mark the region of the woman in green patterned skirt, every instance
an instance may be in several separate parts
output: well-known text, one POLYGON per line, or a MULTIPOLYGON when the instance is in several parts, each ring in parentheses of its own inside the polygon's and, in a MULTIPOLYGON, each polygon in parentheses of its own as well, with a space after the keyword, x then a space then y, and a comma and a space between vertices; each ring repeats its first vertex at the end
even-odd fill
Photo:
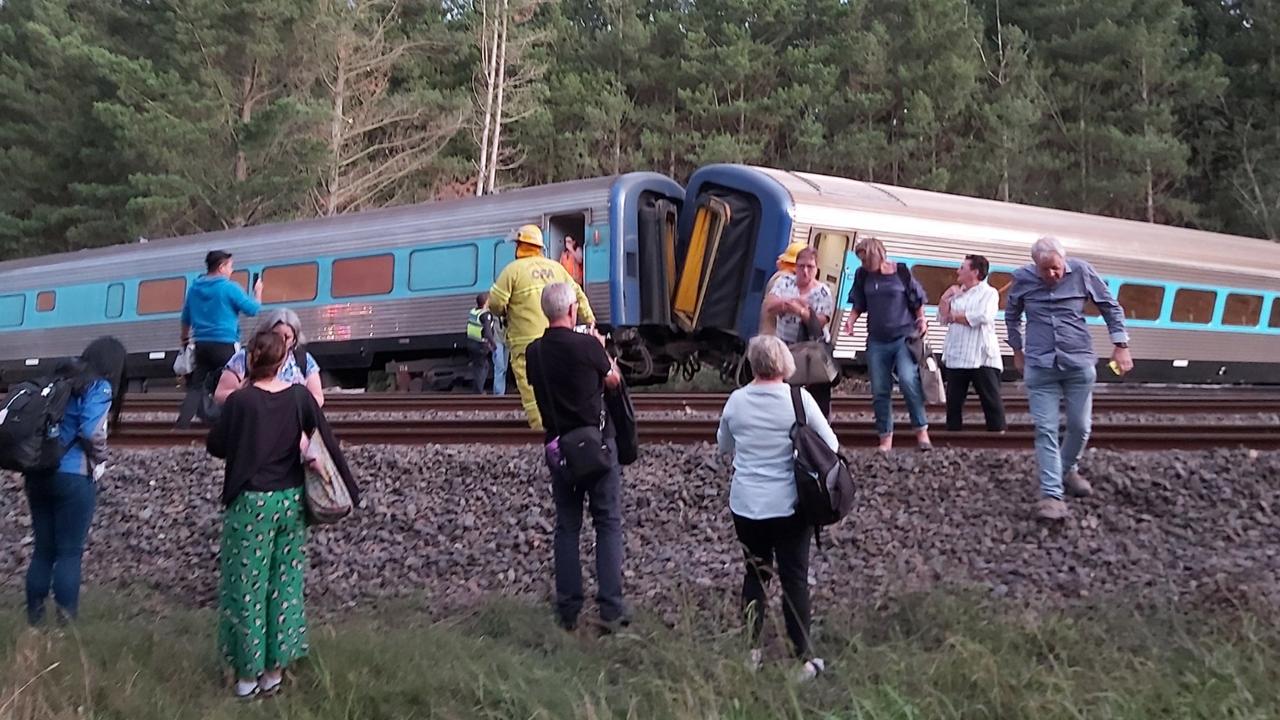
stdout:
POLYGON ((309 652, 304 604, 306 517, 304 494, 304 462, 310 462, 308 436, 319 427, 326 435, 329 428, 311 394, 303 387, 276 379, 287 353, 284 341, 273 332, 257 333, 247 349, 250 386, 232 393, 206 443, 210 453, 227 461, 222 499, 226 507, 221 544, 221 575, 218 640, 223 657, 237 675, 235 696, 246 698, 279 690, 285 668, 309 652))

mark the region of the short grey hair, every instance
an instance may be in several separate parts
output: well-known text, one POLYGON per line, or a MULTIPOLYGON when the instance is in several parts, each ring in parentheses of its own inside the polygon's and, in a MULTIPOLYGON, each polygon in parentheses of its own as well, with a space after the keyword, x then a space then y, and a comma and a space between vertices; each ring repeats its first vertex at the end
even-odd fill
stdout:
POLYGON ((576 300, 576 293, 574 287, 568 283, 552 283, 543 288, 541 296, 541 307, 544 314, 549 320, 556 320, 565 316, 568 312, 570 307, 576 300))
POLYGON ((1062 244, 1057 238, 1050 236, 1042 236, 1033 243, 1031 250, 1031 256, 1034 262, 1039 262, 1055 254, 1065 260, 1067 256, 1066 250, 1062 244))
POLYGON ((270 332, 278 325, 283 324, 288 326, 293 330, 296 346, 304 345, 306 340, 301 328, 300 318, 295 312, 287 308, 275 308, 266 312, 261 318, 255 330, 255 334, 263 332, 270 332))
POLYGON ((795 371, 795 363, 791 352, 783 341, 772 335, 757 335, 749 341, 747 349, 747 358, 755 378, 772 380, 789 378, 795 371))

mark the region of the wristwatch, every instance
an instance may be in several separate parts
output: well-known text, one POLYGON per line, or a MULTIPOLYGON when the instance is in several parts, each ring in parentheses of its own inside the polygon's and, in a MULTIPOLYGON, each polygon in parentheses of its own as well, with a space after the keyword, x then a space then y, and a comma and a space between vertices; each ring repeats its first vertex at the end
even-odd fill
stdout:
POLYGON ((1117 348, 1126 349, 1130 348, 1127 342, 1119 342, 1113 344, 1117 348))

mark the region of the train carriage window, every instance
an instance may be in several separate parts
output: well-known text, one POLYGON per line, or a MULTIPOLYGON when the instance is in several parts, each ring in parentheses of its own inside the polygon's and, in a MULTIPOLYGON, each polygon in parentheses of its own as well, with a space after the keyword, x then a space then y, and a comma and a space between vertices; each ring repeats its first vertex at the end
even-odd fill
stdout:
POLYGON ((123 314, 124 304, 124 286, 120 283, 111 283, 107 288, 105 315, 108 319, 120 318, 123 314))
POLYGON ((136 310, 139 315, 181 312, 185 299, 187 281, 184 277, 156 280, 147 280, 139 283, 136 310))
POLYGON ((409 258, 409 290, 414 291, 427 291, 440 289, 472 287, 477 281, 478 259, 478 248, 474 243, 444 247, 423 249, 412 252, 409 258))
MULTIPOLYGON (((1137 320, 1156 320, 1160 318, 1165 295, 1165 288, 1159 286, 1132 284, 1127 283, 1122 285, 1117 295, 1117 301, 1123 309, 1126 319, 1137 320)), ((1086 302, 1087 307, 1094 308, 1094 315, 1098 314, 1092 302, 1086 302)))
POLYGON ((1171 319, 1176 322, 1199 324, 1209 324, 1212 320, 1217 293, 1212 291, 1187 289, 1183 288, 1177 291, 1175 295, 1171 319))
POLYGON ((10 327, 22 325, 23 323, 25 311, 25 296, 20 294, 0 296, 0 327, 10 327))
POLYGON ((43 291, 36 294, 36 308, 37 312, 48 312, 54 310, 56 306, 56 291, 43 291))
POLYGON ((238 285, 247 292, 249 292, 249 272, 246 270, 237 270, 232 273, 230 280, 238 285))
POLYGON ((1280 296, 1272 300, 1270 315, 1268 325, 1271 328, 1280 328, 1280 296))
POLYGON ((956 274, 957 267, 949 267, 917 264, 911 268, 912 274, 925 290, 929 305, 936 305, 947 288, 957 283, 956 274))
POLYGON ((394 256, 390 254, 335 260, 332 265, 331 292, 332 297, 337 298, 370 295, 381 295, 390 293, 393 287, 394 256))
POLYGON ((269 267, 264 268, 262 277, 263 287, 262 303, 280 303, 315 300, 317 293, 318 264, 312 262, 269 267))
POLYGON ((1259 322, 1263 305, 1263 298, 1259 295, 1231 293, 1226 297, 1222 321, 1223 325, 1255 327, 1259 322))
POLYGON ((986 279, 989 285, 999 293, 999 308, 1003 310, 1006 306, 1009 289, 1011 288, 1013 278, 1011 273, 999 271, 989 273, 986 279))

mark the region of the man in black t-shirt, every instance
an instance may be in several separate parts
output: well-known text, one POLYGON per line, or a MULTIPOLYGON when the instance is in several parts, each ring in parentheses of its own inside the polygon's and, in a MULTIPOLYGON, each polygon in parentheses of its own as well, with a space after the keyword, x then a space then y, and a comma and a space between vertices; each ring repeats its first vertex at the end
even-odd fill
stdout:
POLYGON ((545 286, 540 303, 550 325, 542 337, 530 344, 526 353, 527 373, 544 426, 548 444, 569 430, 599 424, 605 415, 604 435, 614 461, 610 470, 593 480, 576 482, 562 471, 549 449, 548 456, 556 514, 554 537, 554 559, 557 615, 562 628, 575 629, 584 599, 579 547, 584 501, 586 497, 596 535, 597 597, 601 618, 608 628, 629 623, 629 615, 623 599, 622 578, 623 539, 621 530, 620 467, 617 463, 613 427, 603 409, 603 389, 619 385, 619 370, 604 349, 604 338, 592 329, 589 333, 575 332, 577 298, 573 287, 565 282, 545 286))

